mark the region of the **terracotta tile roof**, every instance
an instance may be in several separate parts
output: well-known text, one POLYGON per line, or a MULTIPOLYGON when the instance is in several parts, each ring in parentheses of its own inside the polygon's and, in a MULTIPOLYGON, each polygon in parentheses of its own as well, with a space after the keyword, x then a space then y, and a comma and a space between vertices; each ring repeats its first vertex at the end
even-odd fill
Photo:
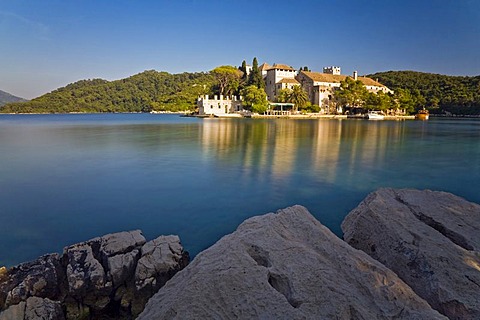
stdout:
POLYGON ((296 70, 291 67, 287 65, 283 64, 274 64, 273 66, 268 69, 269 70, 281 69, 284 70, 294 71, 296 70))
POLYGON ((261 71, 265 71, 271 68, 271 66, 269 64, 265 63, 263 63, 263 64, 259 66, 259 70, 261 71))
POLYGON ((358 81, 359 80, 366 86, 372 86, 385 87, 384 85, 372 79, 367 77, 361 76, 362 77, 358 77, 358 81))
POLYGON ((296 84, 300 84, 296 79, 290 78, 284 78, 278 82, 276 83, 287 83, 296 84))
POLYGON ((339 83, 344 80, 348 76, 342 75, 336 75, 323 73, 315 72, 301 71, 302 74, 314 81, 318 82, 339 83))
MULTIPOLYGON (((348 77, 345 75, 338 75, 328 74, 316 72, 301 71, 303 74, 312 80, 317 82, 338 83, 345 80, 348 77)), ((372 86, 385 87, 385 86, 378 82, 370 78, 361 76, 363 77, 361 77, 356 78, 360 81, 366 86, 372 86)), ((353 77, 349 76, 347 76, 351 78, 353 77)))

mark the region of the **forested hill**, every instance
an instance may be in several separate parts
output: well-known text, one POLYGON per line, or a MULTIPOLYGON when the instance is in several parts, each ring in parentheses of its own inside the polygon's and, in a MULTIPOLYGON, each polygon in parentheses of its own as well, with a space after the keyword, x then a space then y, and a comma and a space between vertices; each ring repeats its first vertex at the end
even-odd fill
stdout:
POLYGON ((81 112, 148 112, 153 110, 160 111, 176 111, 194 108, 196 99, 200 95, 210 93, 213 85, 213 76, 208 73, 190 73, 172 74, 150 70, 135 75, 128 78, 114 81, 108 81, 100 79, 84 80, 73 83, 27 102, 8 104, 0 108, 0 112, 7 113, 58 113, 81 112))
POLYGON ((25 99, 21 98, 0 90, 0 106, 2 106, 8 103, 13 102, 22 101, 26 101, 25 99))
POLYGON ((400 89, 407 89, 413 92, 416 90, 425 98, 427 108, 436 113, 447 111, 456 114, 480 114, 480 76, 471 77, 442 75, 410 71, 389 71, 367 75, 373 79, 378 79, 379 82, 394 90, 400 89))

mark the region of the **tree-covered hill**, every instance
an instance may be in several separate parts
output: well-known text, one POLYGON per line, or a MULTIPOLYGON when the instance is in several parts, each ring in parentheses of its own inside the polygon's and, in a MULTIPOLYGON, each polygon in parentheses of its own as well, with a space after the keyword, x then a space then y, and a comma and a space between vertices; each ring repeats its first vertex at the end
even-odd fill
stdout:
POLYGON ((214 81, 213 76, 208 73, 190 73, 172 74, 150 70, 135 75, 128 78, 114 81, 108 81, 100 79, 82 80, 58 89, 27 102, 8 104, 0 108, 0 112, 7 113, 58 113, 81 112, 148 112, 153 110, 158 111, 176 111, 194 109, 197 96, 204 94, 210 94, 214 81))
POLYGON ((459 76, 451 76, 418 72, 410 71, 389 71, 387 72, 381 72, 370 75, 368 77, 375 79, 393 90, 402 89, 407 89, 413 92, 418 91, 426 100, 426 107, 435 113, 440 113, 446 111, 456 114, 480 114, 480 76, 471 77, 459 76))
POLYGON ((25 99, 21 98, 0 90, 0 107, 8 103, 14 102, 25 101, 26 101, 25 99))

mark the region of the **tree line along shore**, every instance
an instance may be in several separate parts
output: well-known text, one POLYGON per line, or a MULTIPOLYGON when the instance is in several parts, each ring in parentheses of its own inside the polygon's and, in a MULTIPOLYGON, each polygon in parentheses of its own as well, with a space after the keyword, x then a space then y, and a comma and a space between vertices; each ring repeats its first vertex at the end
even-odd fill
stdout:
MULTIPOLYGON (((227 66, 220 66, 208 72, 201 72, 172 74, 153 70, 145 71, 127 78, 113 81, 98 79, 81 80, 28 101, 8 103, 0 107, 0 113, 102 113, 125 112, 164 112, 195 111, 197 98, 203 95, 241 95, 246 97, 247 106, 255 111, 263 111, 266 105, 257 103, 264 98, 264 82, 255 70, 246 75, 244 62, 241 67, 227 66)), ((348 77, 335 94, 336 103, 348 105, 356 100, 357 106, 367 109, 386 110, 394 107, 404 109, 409 114, 414 114, 417 110, 425 108, 433 115, 456 115, 465 116, 480 115, 480 76, 470 77, 441 75, 410 71, 389 71, 372 74, 367 76, 390 88, 394 93, 369 94, 359 82, 348 77)), ((318 112, 318 106, 309 102, 303 91, 292 88, 292 90, 283 90, 278 97, 278 102, 294 102, 303 113, 318 112)), ((307 66, 299 70, 308 70, 307 66)))

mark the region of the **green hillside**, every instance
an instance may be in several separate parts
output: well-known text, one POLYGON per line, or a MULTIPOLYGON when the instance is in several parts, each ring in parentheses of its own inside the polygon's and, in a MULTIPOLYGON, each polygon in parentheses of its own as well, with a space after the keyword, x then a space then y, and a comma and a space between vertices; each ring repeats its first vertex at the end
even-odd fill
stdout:
MULTIPOLYGON (((211 94, 218 89, 218 75, 212 72, 206 73, 190 73, 172 74, 150 70, 138 74, 125 79, 110 81, 100 79, 84 80, 73 83, 27 102, 13 102, 0 107, 0 112, 7 113, 58 113, 81 112, 129 112, 174 111, 193 110, 198 96, 204 94, 211 94)), ((367 76, 379 81, 403 96, 412 98, 417 109, 424 106, 434 113, 450 112, 454 114, 480 114, 480 76, 472 77, 449 76, 409 71, 389 71, 372 74, 367 76)))
POLYGON ((14 102, 25 101, 26 101, 25 99, 21 98, 0 90, 0 107, 8 103, 14 102))
POLYGON ((7 113, 58 113, 81 112, 148 112, 153 110, 158 111, 179 111, 189 109, 194 109, 197 96, 204 94, 210 94, 214 82, 213 76, 208 73, 192 73, 170 74, 166 72, 159 72, 151 70, 143 72, 125 79, 110 81, 100 79, 82 80, 58 89, 27 102, 8 104, 0 108, 0 112, 7 113))
POLYGON ((471 77, 442 75, 410 71, 389 71, 367 75, 373 79, 378 79, 379 82, 394 90, 401 88, 410 90, 413 93, 416 89, 426 99, 426 106, 432 113, 442 113, 446 111, 456 114, 480 114, 480 76, 471 77))

